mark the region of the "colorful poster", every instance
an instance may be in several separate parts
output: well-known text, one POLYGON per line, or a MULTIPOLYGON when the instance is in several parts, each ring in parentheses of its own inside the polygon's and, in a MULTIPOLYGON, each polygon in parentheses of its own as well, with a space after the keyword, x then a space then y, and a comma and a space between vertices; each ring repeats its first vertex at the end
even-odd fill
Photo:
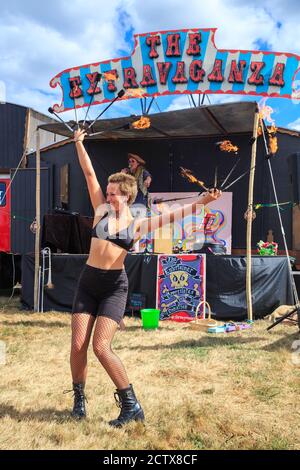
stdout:
POLYGON ((135 45, 131 56, 83 65, 64 70, 51 79, 50 86, 54 88, 60 85, 63 95, 61 104, 56 104, 52 107, 57 113, 77 108, 109 102, 117 98, 120 90, 126 91, 119 97, 122 99, 184 94, 240 94, 254 96, 258 95, 263 96, 300 99, 299 93, 295 88, 296 79, 299 78, 300 56, 292 53, 218 49, 215 44, 215 28, 160 31, 134 35, 135 45))
MULTIPOLYGON (((193 249, 194 243, 214 243, 223 245, 227 255, 231 254, 232 234, 232 192, 224 192, 221 198, 204 206, 200 205, 194 213, 186 216, 179 222, 173 222, 173 250, 181 245, 182 251, 189 251, 193 249)), ((150 207, 152 216, 167 212, 172 208, 183 206, 196 201, 198 196, 193 193, 150 193, 150 207), (175 203, 169 200, 178 199, 175 203), (188 199, 183 199, 187 197, 192 197, 188 199)), ((148 234, 147 246, 153 249, 153 241, 148 234)), ((145 239, 142 243, 146 244, 145 239)))
MULTIPOLYGON (((201 301, 205 301, 205 274, 206 262, 205 255, 199 254, 187 254, 183 255, 158 255, 158 262, 157 287, 157 308, 160 309, 160 320, 172 320, 180 322, 185 322, 192 321, 195 317, 196 308, 201 301)), ((200 309, 199 315, 203 314, 203 309, 200 309)))

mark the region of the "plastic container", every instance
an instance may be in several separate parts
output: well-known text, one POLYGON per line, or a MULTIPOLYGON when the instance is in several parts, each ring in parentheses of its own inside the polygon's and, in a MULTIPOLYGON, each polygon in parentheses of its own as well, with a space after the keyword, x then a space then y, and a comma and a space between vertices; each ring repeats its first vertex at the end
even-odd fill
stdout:
POLYGON ((159 309, 142 309, 141 312, 142 323, 142 327, 146 330, 157 329, 159 325, 159 321, 160 311, 159 309))

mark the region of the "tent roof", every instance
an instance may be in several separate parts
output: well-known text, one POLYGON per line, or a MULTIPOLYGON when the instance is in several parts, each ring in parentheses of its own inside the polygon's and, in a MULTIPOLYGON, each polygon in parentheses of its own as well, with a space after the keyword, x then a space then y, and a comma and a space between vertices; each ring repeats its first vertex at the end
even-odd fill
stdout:
MULTIPOLYGON (((100 134, 87 137, 88 140, 117 140, 140 139, 144 140, 156 138, 197 137, 206 137, 230 134, 238 134, 251 133, 253 129, 254 114, 258 103, 252 102, 239 102, 205 106, 153 114, 149 115, 151 126, 147 129, 138 130, 131 128, 131 123, 140 118, 137 116, 132 116, 109 119, 103 119, 96 121, 93 127, 93 132, 101 132, 100 134)), ((40 128, 50 132, 68 137, 72 137, 71 132, 67 129, 63 123, 58 122, 41 125, 40 128)), ((70 122, 71 127, 74 122, 70 122)))

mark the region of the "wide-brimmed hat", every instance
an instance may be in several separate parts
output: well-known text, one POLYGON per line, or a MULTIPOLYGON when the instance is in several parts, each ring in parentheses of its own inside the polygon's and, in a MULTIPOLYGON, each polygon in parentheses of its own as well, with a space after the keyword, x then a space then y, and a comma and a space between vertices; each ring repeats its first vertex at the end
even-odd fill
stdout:
POLYGON ((128 159, 131 158, 137 161, 139 164, 144 165, 147 163, 138 155, 130 153, 128 153, 128 159))

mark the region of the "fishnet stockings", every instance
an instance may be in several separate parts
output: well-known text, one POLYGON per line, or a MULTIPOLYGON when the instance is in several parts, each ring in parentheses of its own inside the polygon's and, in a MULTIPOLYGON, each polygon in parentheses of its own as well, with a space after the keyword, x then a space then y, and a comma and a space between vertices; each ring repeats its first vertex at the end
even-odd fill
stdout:
POLYGON ((124 367, 120 359, 111 349, 111 343, 117 328, 118 328, 118 324, 110 318, 104 317, 97 317, 93 338, 93 350, 98 359, 114 383, 117 389, 124 389, 129 387, 129 381, 124 367))
POLYGON ((92 330, 95 320, 95 318, 91 315, 83 313, 73 313, 72 316, 72 320, 71 324, 72 332, 71 348, 70 361, 73 383, 85 383, 86 379, 87 371, 87 352, 90 340, 92 330))
MULTIPOLYGON (((129 387, 129 381, 124 367, 121 361, 111 349, 111 343, 118 326, 116 322, 106 317, 97 317, 93 337, 93 349, 96 356, 118 389, 124 389, 129 387)), ((74 383, 85 383, 87 372, 87 352, 93 327, 96 319, 91 315, 83 313, 74 313, 72 316, 72 337, 70 361, 71 366, 72 378, 74 383)))

